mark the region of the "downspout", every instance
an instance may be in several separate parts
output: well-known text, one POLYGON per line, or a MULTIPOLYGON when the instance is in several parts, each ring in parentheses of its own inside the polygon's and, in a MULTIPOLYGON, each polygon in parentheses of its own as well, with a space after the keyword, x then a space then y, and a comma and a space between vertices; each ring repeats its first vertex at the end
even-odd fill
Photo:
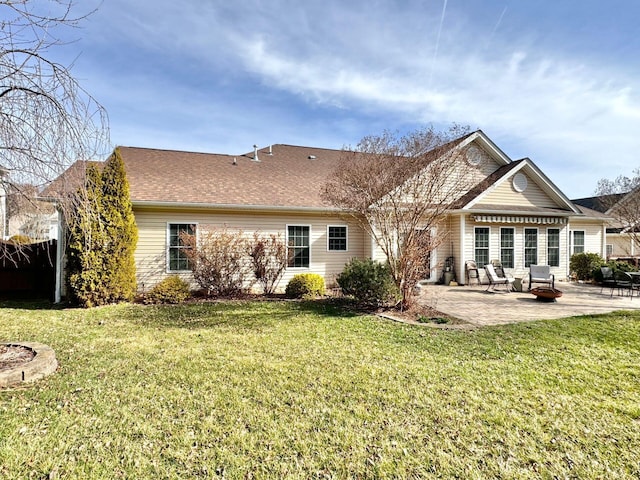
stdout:
POLYGON ((61 302, 62 295, 63 261, 63 254, 64 250, 63 245, 65 239, 62 225, 63 217, 62 213, 58 208, 57 212, 58 218, 57 224, 58 236, 56 252, 56 268, 55 285, 54 302, 57 304, 61 302))
POLYGON ((566 246, 565 265, 566 273, 565 277, 570 279, 570 256, 571 246, 570 242, 571 234, 571 230, 570 219, 567 223, 566 234, 566 246))
POLYGON ((458 263, 458 283, 461 285, 465 285, 466 280, 465 276, 464 265, 465 259, 464 261, 466 247, 465 242, 466 235, 465 228, 465 214, 460 214, 460 239, 459 243, 460 247, 460 260, 458 263))

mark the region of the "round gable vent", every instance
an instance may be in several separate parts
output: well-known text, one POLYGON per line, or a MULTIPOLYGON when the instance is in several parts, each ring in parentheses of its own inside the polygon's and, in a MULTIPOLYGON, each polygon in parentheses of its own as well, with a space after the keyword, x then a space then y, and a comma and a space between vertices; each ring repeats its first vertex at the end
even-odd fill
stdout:
POLYGON ((477 146, 472 145, 468 147, 465 155, 468 163, 473 166, 477 166, 481 164, 483 160, 482 152, 477 146))
POLYGON ((521 173, 517 173, 513 178, 512 182, 514 190, 518 192, 524 192, 526 189, 528 185, 528 181, 526 176, 525 175, 521 173))

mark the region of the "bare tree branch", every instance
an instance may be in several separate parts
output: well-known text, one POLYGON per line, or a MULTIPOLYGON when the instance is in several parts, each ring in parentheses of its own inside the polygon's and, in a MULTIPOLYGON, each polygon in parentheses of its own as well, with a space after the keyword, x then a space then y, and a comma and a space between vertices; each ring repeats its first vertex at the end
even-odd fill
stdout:
POLYGON ((614 180, 603 179, 598 182, 596 193, 599 197, 599 202, 617 222, 612 227, 620 229, 621 233, 627 234, 635 245, 636 251, 640 251, 640 168, 633 170, 633 177, 619 176, 614 180))
MULTIPOLYGON (((51 50, 64 44, 63 33, 68 28, 77 28, 92 11, 76 13, 78 8, 74 0, 0 0, 0 98, 0 166, 6 173, 0 180, 7 191, 21 191, 11 186, 30 184, 39 188, 51 182, 77 160, 89 160, 105 154, 109 148, 108 118, 105 110, 77 81, 71 73, 71 65, 65 66, 53 60, 51 50)), ((68 191, 74 191, 85 182, 81 181, 68 191)))
POLYGON ((404 135, 395 134, 387 131, 377 136, 369 136, 362 139, 355 149, 345 149, 340 164, 323 189, 323 197, 326 202, 345 211, 367 232, 371 235, 388 261, 391 273, 403 296, 404 306, 410 306, 414 287, 419 280, 429 276, 428 258, 443 239, 442 234, 434 235, 453 203, 473 186, 478 177, 468 172, 472 167, 461 159, 464 152, 456 147, 464 135, 468 133, 468 128, 455 125, 445 132, 438 132, 432 126, 404 135))

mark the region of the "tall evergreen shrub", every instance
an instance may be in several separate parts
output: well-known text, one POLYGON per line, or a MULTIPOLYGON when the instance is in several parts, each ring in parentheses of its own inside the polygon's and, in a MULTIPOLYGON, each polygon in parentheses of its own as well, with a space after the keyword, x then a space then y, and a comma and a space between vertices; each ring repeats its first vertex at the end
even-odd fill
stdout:
POLYGON ((108 241, 105 247, 107 256, 105 260, 105 270, 110 288, 110 302, 129 301, 134 298, 136 291, 136 276, 134 255, 138 237, 138 232, 132 208, 129 186, 123 160, 117 147, 105 165, 102 174, 102 219, 108 241))
POLYGON ((85 187, 77 192, 77 209, 74 215, 67 219, 69 235, 67 245, 67 281, 71 298, 81 305, 89 307, 133 299, 136 289, 134 254, 138 236, 129 193, 129 187, 123 163, 118 148, 106 162, 102 173, 92 165, 87 167, 85 187))

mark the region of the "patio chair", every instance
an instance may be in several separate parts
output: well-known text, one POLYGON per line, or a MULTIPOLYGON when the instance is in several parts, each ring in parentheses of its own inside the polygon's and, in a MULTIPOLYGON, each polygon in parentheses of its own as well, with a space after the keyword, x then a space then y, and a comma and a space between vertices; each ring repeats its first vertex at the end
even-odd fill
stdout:
POLYGON ((472 279, 475 279, 478 285, 480 285, 479 273, 476 262, 473 260, 469 260, 465 262, 465 271, 466 283, 469 287, 472 279))
POLYGON ((612 289, 615 289, 616 285, 615 279, 613 271, 610 267, 601 267, 602 278, 601 287, 601 294, 605 286, 612 289))
POLYGON ((633 273, 628 273, 629 277, 630 275, 632 280, 631 290, 632 288, 631 294, 633 297, 633 291, 637 292, 637 295, 640 296, 640 276, 637 271, 633 273))
POLYGON ((493 266, 497 276, 500 278, 509 278, 515 280, 509 273, 506 273, 501 262, 501 261, 496 259, 490 262, 493 266))
POLYGON ((530 291, 533 283, 541 283, 549 285, 549 286, 554 289, 555 275, 550 273, 550 266, 546 265, 530 265, 529 279, 529 283, 528 287, 530 291))
POLYGON ((624 295, 624 291, 628 289, 631 299, 633 295, 633 282, 632 278, 628 273, 621 271, 616 270, 614 276, 615 282, 615 286, 611 291, 611 298, 615 287, 618 290, 618 295, 624 295))
POLYGON ((492 264, 486 264, 484 267, 486 273, 489 280, 489 284, 486 291, 492 290, 498 285, 505 285, 507 292, 511 292, 514 279, 506 277, 498 277, 494 268, 492 264))

